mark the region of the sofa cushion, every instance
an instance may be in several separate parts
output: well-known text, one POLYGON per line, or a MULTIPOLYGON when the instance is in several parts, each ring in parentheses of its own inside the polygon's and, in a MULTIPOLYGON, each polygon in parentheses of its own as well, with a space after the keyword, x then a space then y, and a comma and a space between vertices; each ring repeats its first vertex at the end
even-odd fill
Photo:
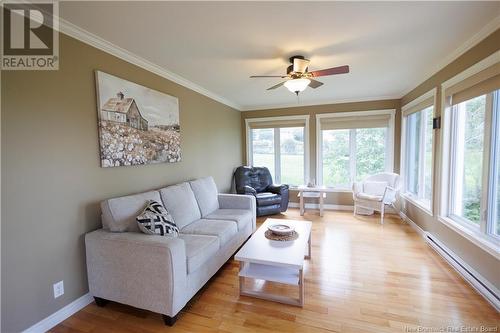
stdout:
POLYGON ((276 204, 280 204, 281 202, 281 197, 280 195, 269 192, 261 192, 263 193, 259 193, 256 195, 257 205, 260 206, 264 206, 276 204))
POLYGON ((139 231, 136 220, 137 215, 139 215, 150 199, 161 203, 160 193, 157 191, 151 191, 127 196, 109 199, 101 202, 102 220, 103 228, 112 231, 112 232, 139 231))
POLYGON ((202 217, 204 217, 219 208, 218 197, 218 191, 215 183, 212 177, 205 177, 190 182, 191 187, 197 201, 202 217))
POLYGON ((224 220, 236 221, 238 227, 238 231, 243 230, 247 225, 252 223, 253 216, 251 211, 242 209, 218 209, 213 212, 205 217, 205 219, 224 220))
POLYGON ((219 241, 218 237, 205 235, 185 234, 181 234, 179 238, 183 239, 185 243, 186 250, 187 270, 188 274, 195 271, 216 254, 219 248, 219 241))
POLYGON ((216 236, 219 238, 220 246, 222 247, 235 236, 238 230, 236 222, 232 221, 224 220, 216 220, 200 219, 188 225, 181 229, 181 233, 185 234, 208 235, 216 236))
POLYGON ((169 211, 178 227, 181 229, 192 222, 201 218, 200 211, 193 192, 190 185, 187 183, 183 183, 167 187, 160 190, 161 198, 166 209, 169 211))
POLYGON ((154 200, 150 200, 147 205, 143 211, 136 219, 139 228, 143 233, 155 235, 177 237, 179 232, 179 230, 172 217, 162 204, 154 200))

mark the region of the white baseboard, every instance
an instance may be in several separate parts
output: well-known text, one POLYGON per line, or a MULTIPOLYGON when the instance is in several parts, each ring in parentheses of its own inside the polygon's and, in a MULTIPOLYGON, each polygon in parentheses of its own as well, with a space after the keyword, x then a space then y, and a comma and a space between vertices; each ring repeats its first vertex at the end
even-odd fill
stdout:
MULTIPOLYGON (((328 204, 324 204, 323 206, 325 210, 336 210, 349 211, 353 211, 353 206, 351 205, 342 205, 328 204)), ((319 204, 313 203, 305 203, 305 209, 314 209, 318 210, 319 208, 319 204)), ((295 202, 289 202, 289 207, 294 208, 299 208, 299 203, 295 202)))
POLYGON ((418 225, 402 212, 399 214, 403 219, 406 222, 422 237, 431 248, 435 251, 453 268, 482 296, 498 311, 500 312, 500 292, 496 287, 464 261, 436 237, 430 233, 425 231, 418 225))
POLYGON ((500 291, 491 283, 479 273, 470 266, 451 250, 435 236, 428 232, 425 232, 427 243, 442 257, 482 296, 500 313, 500 291))
POLYGON ((46 318, 35 324, 29 328, 23 331, 23 333, 41 333, 46 332, 69 317, 83 308, 89 304, 93 302, 93 297, 88 293, 87 293, 46 318))
POLYGON ((402 212, 400 212, 400 217, 414 229, 423 239, 427 241, 425 232, 420 226, 410 219, 407 215, 402 212))
MULTIPOLYGON (((348 211, 354 211, 354 206, 352 205, 344 205, 328 204, 324 204, 324 209, 327 210, 348 211)), ((312 209, 319 210, 319 204, 317 203, 305 203, 305 209, 312 209)), ((289 207, 292 208, 299 208, 300 203, 296 202, 289 202, 289 207)), ((386 207, 386 213, 391 214, 397 214, 397 212, 391 207, 386 207)))

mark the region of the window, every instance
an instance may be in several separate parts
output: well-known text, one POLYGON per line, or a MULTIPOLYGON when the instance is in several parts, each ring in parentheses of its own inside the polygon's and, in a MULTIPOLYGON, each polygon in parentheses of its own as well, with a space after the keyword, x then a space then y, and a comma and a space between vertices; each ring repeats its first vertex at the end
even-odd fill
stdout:
POLYGON ((249 140, 248 153, 248 160, 250 165, 267 167, 270 171, 274 182, 288 184, 292 186, 297 186, 306 183, 307 177, 307 140, 308 116, 298 116, 296 117, 280 117, 253 119, 247 119, 247 136, 249 140))
POLYGON ((401 168, 403 180, 403 194, 405 198, 412 201, 426 210, 431 211, 432 194, 433 188, 432 184, 433 180, 432 174, 433 156, 433 124, 434 102, 435 90, 432 90, 403 107, 401 168))
POLYGON ((280 146, 280 168, 281 172, 280 179, 280 183, 295 185, 305 184, 304 173, 305 156, 304 153, 304 127, 292 127, 290 128, 279 128, 280 146))
POLYGON ((454 217, 477 226, 480 226, 481 214, 484 148, 486 94, 460 103, 453 106, 452 129, 453 127, 452 152, 453 156, 451 161, 452 181, 452 193, 450 214, 454 217))
POLYGON ((443 84, 443 93, 445 105, 443 117, 443 163, 442 194, 440 220, 487 250, 497 254, 500 243, 500 104, 500 66, 497 53, 475 65, 462 74, 443 84))
POLYGON ((490 213, 489 220, 492 221, 489 226, 488 233, 500 238, 500 108, 499 104, 500 94, 497 90, 495 98, 497 102, 494 106, 492 118, 492 139, 491 155, 490 182, 489 196, 490 202, 489 201, 490 213))
POLYGON ((274 129, 252 129, 252 150, 253 154, 252 159, 253 165, 267 167, 272 175, 273 179, 275 179, 275 166, 274 133, 274 129))
POLYGON ((318 184, 334 188, 350 190, 352 182, 362 180, 368 176, 379 172, 392 171, 393 131, 394 114, 392 110, 383 110, 381 111, 351 112, 345 113, 322 115, 317 115, 318 141, 318 184))
POLYGON ((332 186, 336 185, 341 187, 345 187, 349 186, 350 180, 350 130, 345 129, 343 130, 326 130, 322 131, 323 177, 323 185, 332 186))

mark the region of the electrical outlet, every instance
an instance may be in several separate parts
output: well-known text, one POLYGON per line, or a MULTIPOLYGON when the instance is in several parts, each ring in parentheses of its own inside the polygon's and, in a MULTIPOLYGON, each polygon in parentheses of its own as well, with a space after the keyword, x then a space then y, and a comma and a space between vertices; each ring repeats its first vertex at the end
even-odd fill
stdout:
POLYGON ((63 295, 64 293, 64 285, 63 281, 56 282, 58 283, 53 284, 53 288, 54 298, 57 298, 63 295))

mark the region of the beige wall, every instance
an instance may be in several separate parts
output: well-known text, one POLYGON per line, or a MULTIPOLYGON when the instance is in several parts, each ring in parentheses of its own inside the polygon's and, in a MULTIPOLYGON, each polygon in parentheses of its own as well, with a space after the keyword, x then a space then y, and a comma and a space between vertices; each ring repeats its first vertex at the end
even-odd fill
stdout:
MULTIPOLYGON (((454 231, 438 221, 436 217, 430 216, 414 205, 409 202, 407 202, 403 210, 407 216, 423 229, 434 234, 453 251, 478 272, 498 288, 500 288, 500 262, 494 257, 454 231)), ((497 30, 477 45, 421 84, 402 98, 402 105, 406 104, 421 95, 434 88, 437 88, 437 97, 436 114, 441 115, 441 94, 440 85, 447 80, 500 49, 500 30, 497 30)), ((436 130, 435 134, 436 140, 436 147, 434 165, 434 180, 439 174, 437 167, 440 163, 441 151, 441 146, 439 140, 440 131, 436 130)), ((437 182, 435 182, 434 191, 434 197, 438 197, 437 182)), ((434 211, 437 211, 437 205, 435 200, 434 207, 434 211)))
MULTIPOLYGON (((356 111, 378 110, 387 109, 396 109, 395 126, 394 168, 395 172, 399 172, 400 150, 400 124, 401 116, 399 100, 377 100, 373 101, 333 104, 310 106, 301 106, 286 108, 262 110, 250 111, 242 112, 241 129, 243 137, 242 143, 243 159, 246 163, 246 148, 245 125, 245 119, 254 118, 270 117, 292 115, 310 115, 309 125, 310 135, 309 134, 310 152, 310 178, 317 179, 316 172, 316 114, 356 111)), ((325 202, 326 204, 345 205, 353 205, 352 194, 349 192, 337 192, 333 193, 328 193, 325 202)), ((297 202, 297 191, 291 191, 290 201, 297 202)), ((290 98, 294 98, 291 93, 290 98)))
POLYGON ((61 66, 59 71, 18 71, 2 72, 1 84, 2 110, 1 124, 2 144, 2 249, 2 332, 13 332, 25 329, 88 292, 83 238, 85 233, 100 226, 98 202, 103 199, 156 188, 201 176, 213 175, 220 191, 229 191, 233 168, 242 164, 240 113, 224 105, 66 36, 61 36, 60 47, 61 66), (96 69, 124 78, 179 98, 182 145, 182 162, 130 167, 100 168, 98 144, 96 100, 94 73, 96 69), (64 279, 65 294, 57 299, 53 299, 52 284, 64 279))

